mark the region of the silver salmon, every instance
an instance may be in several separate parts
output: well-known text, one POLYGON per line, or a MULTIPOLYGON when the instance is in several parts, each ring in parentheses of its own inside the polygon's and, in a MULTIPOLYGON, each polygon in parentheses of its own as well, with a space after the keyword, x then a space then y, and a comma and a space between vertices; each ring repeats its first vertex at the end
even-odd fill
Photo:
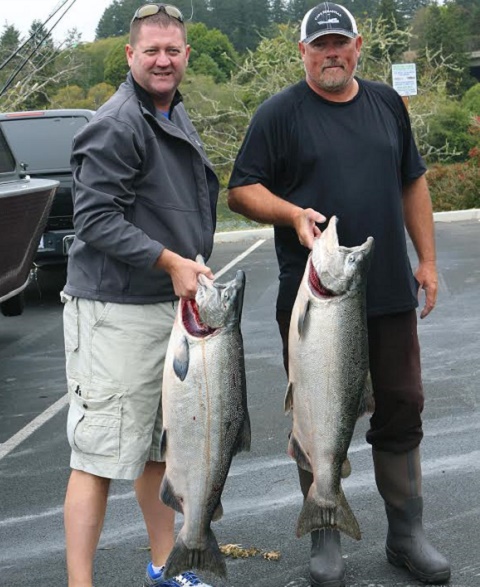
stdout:
POLYGON ((243 342, 240 326, 245 284, 245 273, 239 270, 234 280, 222 285, 201 275, 195 300, 181 299, 166 355, 162 393, 163 415, 162 454, 166 463, 166 471, 160 492, 162 501, 184 515, 184 522, 164 569, 165 579, 194 568, 207 570, 219 576, 226 576, 226 565, 210 523, 223 515, 221 496, 233 456, 238 452, 250 449, 251 435, 247 402, 243 342))
POLYGON ((360 528, 341 487, 341 478, 347 476, 350 468, 347 453, 358 417, 367 411, 372 394, 369 376, 368 345, 366 315, 366 280, 368 267, 373 250, 373 238, 369 237, 362 245, 350 248, 339 245, 336 227, 337 219, 334 215, 319 238, 315 239, 293 309, 289 333, 289 380, 285 402, 285 410, 292 413, 292 430, 287 451, 296 461, 299 467, 313 474, 313 481, 298 519, 296 535, 301 536, 316 529, 335 527, 355 539, 361 539, 360 528))

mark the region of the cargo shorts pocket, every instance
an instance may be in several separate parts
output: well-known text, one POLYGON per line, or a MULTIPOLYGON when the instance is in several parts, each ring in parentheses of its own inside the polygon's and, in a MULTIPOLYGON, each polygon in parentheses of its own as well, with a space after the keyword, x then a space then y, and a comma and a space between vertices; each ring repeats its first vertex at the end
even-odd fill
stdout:
POLYGON ((79 345, 79 329, 78 306, 78 300, 67 294, 62 291, 60 295, 62 303, 64 304, 63 319, 64 341, 66 352, 73 352, 77 350, 79 345))
POLYGON ((70 404, 67 421, 67 437, 72 450, 84 454, 99 456, 118 460, 120 455, 120 440, 122 401, 123 394, 113 386, 107 388, 104 383, 100 385, 101 398, 87 398, 82 396, 86 394, 80 383, 70 379, 69 384, 70 404))

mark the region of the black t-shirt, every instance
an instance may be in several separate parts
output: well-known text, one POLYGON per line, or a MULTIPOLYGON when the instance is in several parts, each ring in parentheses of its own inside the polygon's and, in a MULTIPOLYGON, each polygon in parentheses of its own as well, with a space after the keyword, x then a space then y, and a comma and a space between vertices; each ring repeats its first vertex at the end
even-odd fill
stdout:
MULTIPOLYGON (((417 306, 417 285, 413 276, 407 253, 402 205, 402 187, 425 173, 426 168, 417 150, 412 134, 408 114, 400 97, 389 85, 357 79, 360 90, 353 100, 346 102, 329 102, 314 92, 305 81, 295 84, 264 102, 255 113, 237 157, 229 184, 230 188, 260 183, 276 195, 304 208, 311 207, 328 217, 335 215, 340 219, 337 226, 340 244, 348 247, 362 244, 369 235, 375 238, 375 249, 368 277, 367 306, 369 316, 407 311, 417 306)), ((275 243, 280 272, 280 281, 277 308, 291 311, 310 251, 300 244, 294 228, 275 226, 275 243)))

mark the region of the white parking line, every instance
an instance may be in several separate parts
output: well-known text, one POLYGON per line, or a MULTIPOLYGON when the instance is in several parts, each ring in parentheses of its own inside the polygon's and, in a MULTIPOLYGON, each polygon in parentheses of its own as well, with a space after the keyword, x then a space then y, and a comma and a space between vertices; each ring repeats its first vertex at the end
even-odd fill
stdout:
POLYGON ((223 268, 215 274, 215 279, 216 279, 225 273, 231 268, 237 264, 256 249, 264 243, 266 239, 260 239, 253 245, 243 253, 235 258, 228 264, 223 268))
POLYGON ((28 424, 0 446, 0 460, 1 460, 38 429, 57 414, 68 402, 68 396, 67 393, 35 418, 28 424))
MULTIPOLYGON (((21 443, 34 433, 38 429, 56 415, 68 402, 68 395, 66 394, 63 396, 14 435, 2 444, 0 444, 0 461, 11 452, 21 443)), ((225 273, 231 268, 237 264, 264 243, 266 239, 260 239, 245 251, 234 259, 214 275, 216 279, 225 273)))

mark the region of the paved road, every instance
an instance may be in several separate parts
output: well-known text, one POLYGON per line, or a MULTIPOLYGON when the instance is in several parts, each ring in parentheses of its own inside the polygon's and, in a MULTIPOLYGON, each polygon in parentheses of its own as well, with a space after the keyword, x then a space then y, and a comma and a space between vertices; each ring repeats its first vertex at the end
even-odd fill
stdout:
MULTIPOLYGON (((65 391, 61 315, 58 293, 64 280, 61 274, 40 274, 37 284, 29 286, 27 311, 19 318, 0 318, 0 583, 1 587, 65 587, 62 506, 69 469, 69 453, 65 432, 66 407, 61 408, 65 391)), ((480 515, 480 420, 479 416, 480 298, 480 223, 476 220, 437 224, 440 277, 440 298, 436 311, 420 325, 426 402, 424 452, 425 526, 436 545, 450 557, 453 567, 452 587, 478 587, 480 583, 479 527, 480 515)), ((309 538, 296 539, 294 530, 301 503, 294 466, 286 454, 289 419, 282 414, 286 380, 280 360, 280 341, 274 320, 277 273, 272 240, 268 238, 238 264, 247 271, 247 284, 243 320, 253 445, 250 453, 236 456, 224 492, 224 518, 213 526, 220 543, 259 548, 262 552, 279 551, 280 561, 267 561, 261 554, 245 559, 227 559, 228 580, 213 584, 231 587, 308 587, 309 538)), ((350 451, 353 471, 345 483, 346 495, 359 521, 364 538, 358 543, 346 537, 343 542, 350 587, 405 587, 417 585, 403 571, 389 566, 383 552, 386 524, 381 500, 375 490, 369 449, 363 439, 368 422, 365 418, 358 424, 350 451)), ((107 517, 96 562, 96 587, 139 587, 149 555, 141 517, 129 482, 113 482, 107 517)), ((256 242, 251 241, 217 244, 210 264, 216 272, 256 242)), ((225 280, 236 270, 235 266, 226 273, 225 280)))

